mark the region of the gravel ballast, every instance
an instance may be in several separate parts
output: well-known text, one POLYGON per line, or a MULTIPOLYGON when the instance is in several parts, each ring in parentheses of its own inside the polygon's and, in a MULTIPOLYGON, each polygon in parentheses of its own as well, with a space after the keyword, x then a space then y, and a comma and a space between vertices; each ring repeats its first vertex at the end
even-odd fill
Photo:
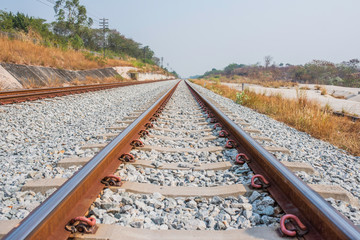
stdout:
MULTIPOLYGON (((166 197, 159 193, 147 194, 138 194, 126 192, 122 189, 106 189, 102 195, 94 202, 88 214, 96 217, 98 223, 113 224, 136 228, 166 230, 171 229, 194 230, 223 230, 249 228, 255 226, 277 226, 283 212, 267 192, 256 191, 240 196, 219 197, 215 196, 209 198, 199 197, 166 197)), ((195 187, 211 187, 238 184, 249 185, 253 174, 246 164, 239 166, 235 165, 226 170, 203 170, 199 171, 179 169, 171 170, 157 168, 166 163, 178 163, 179 168, 191 163, 192 165, 222 162, 226 161, 233 162, 238 151, 234 149, 228 149, 215 152, 200 151, 196 152, 184 152, 168 153, 133 149, 131 152, 137 160, 151 160, 155 168, 150 168, 125 164, 121 164, 115 175, 120 176, 122 180, 164 186, 195 187)), ((200 108, 183 82, 178 87, 161 116, 176 119, 190 119, 194 112, 198 112, 200 108)), ((144 137, 145 146, 160 146, 175 149, 187 148, 200 149, 207 147, 224 146, 227 138, 218 138, 214 140, 163 140, 144 137)), ((173 138, 189 137, 189 130, 195 130, 209 128, 213 129, 212 124, 204 125, 175 120, 169 120, 172 129, 184 130, 184 132, 170 132, 173 138)), ((219 128, 206 133, 197 133, 193 135, 217 136, 219 128)), ((150 134, 163 135, 158 131, 149 129, 150 134)), ((154 122, 155 127, 166 127, 161 124, 154 122)))
POLYGON ((56 167, 56 163, 63 158, 71 156, 94 156, 94 151, 80 149, 81 146, 88 142, 100 144, 103 140, 95 138, 96 135, 106 133, 105 128, 114 125, 115 121, 120 120, 133 110, 140 109, 151 101, 162 92, 170 88, 176 82, 172 81, 150 83, 152 84, 130 86, 57 98, 9 105, 0 106, 0 180, 2 184, 0 188, 0 220, 13 219, 22 219, 54 190, 49 191, 45 196, 29 191, 24 193, 20 191, 25 182, 29 180, 48 178, 69 178, 79 167, 72 167, 67 169, 56 167))
MULTIPOLYGON (((94 155, 97 150, 92 149, 82 150, 81 146, 87 143, 105 143, 112 140, 95 138, 97 135, 111 132, 106 127, 117 125, 116 121, 122 120, 130 111, 141 108, 161 92, 166 90, 176 82, 172 81, 146 85, 134 86, 64 97, 51 101, 0 106, 0 159, 1 163, 0 180, 4 183, 0 188, 0 220, 13 219, 22 219, 56 189, 52 189, 43 194, 30 191, 21 192, 20 188, 27 180, 60 177, 69 179, 80 167, 60 168, 55 165, 60 159, 71 156, 85 157, 94 155)), ((105 189, 101 195, 90 207, 89 215, 95 216, 97 223, 112 224, 136 228, 166 230, 170 229, 195 230, 218 230, 241 229, 257 226, 267 226, 278 227, 283 212, 271 196, 265 191, 254 191, 243 196, 214 197, 167 197, 158 193, 148 194, 130 193, 120 189, 105 189)), ((292 154, 275 153, 276 158, 282 161, 294 161, 308 162, 319 172, 319 176, 298 172, 294 173, 306 182, 339 185, 346 189, 359 199, 360 194, 358 170, 360 158, 349 155, 328 143, 313 138, 307 134, 296 130, 194 84, 192 84, 198 91, 214 100, 251 124, 251 128, 262 130, 262 135, 272 138, 277 146, 281 146, 290 150, 292 154)), ((124 180, 164 186, 209 187, 237 184, 248 185, 253 174, 247 165, 234 166, 226 170, 174 170, 158 169, 165 163, 191 164, 196 167, 201 164, 221 162, 234 162, 237 150, 231 149, 215 152, 186 152, 168 153, 134 149, 130 152, 139 160, 152 160, 155 168, 148 168, 122 163, 116 173, 124 180)), ((194 116, 200 109, 182 81, 164 110, 162 116, 176 120, 160 120, 166 124, 153 123, 157 127, 184 130, 184 132, 171 132, 149 129, 150 134, 183 138, 195 137, 194 141, 161 140, 156 138, 142 138, 145 145, 173 148, 191 148, 198 149, 208 147, 223 146, 227 139, 223 137, 208 141, 198 139, 205 136, 218 136, 219 128, 208 132, 193 133, 189 130, 212 129, 212 125, 199 125, 195 122, 189 123, 175 119, 196 119, 206 115, 194 116)), ((360 224, 360 213, 359 208, 342 201, 327 198, 328 202, 356 224, 360 224)))

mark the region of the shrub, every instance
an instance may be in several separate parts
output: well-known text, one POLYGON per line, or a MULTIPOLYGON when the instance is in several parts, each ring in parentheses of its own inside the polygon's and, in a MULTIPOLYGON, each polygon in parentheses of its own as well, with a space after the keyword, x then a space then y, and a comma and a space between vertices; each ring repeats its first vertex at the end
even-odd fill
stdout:
POLYGON ((249 96, 247 95, 246 95, 245 91, 241 91, 243 92, 237 92, 236 94, 236 98, 235 102, 239 104, 243 105, 245 101, 249 100, 249 96))
POLYGON ((326 95, 327 93, 327 91, 325 87, 321 87, 323 88, 320 88, 321 92, 321 95, 326 95))

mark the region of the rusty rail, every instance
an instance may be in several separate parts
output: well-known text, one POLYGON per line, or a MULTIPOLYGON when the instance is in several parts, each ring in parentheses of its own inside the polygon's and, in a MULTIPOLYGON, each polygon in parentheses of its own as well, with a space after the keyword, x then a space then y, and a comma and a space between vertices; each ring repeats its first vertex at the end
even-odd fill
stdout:
POLYGON ((308 233, 304 235, 304 239, 360 239, 360 231, 356 226, 336 210, 319 195, 314 191, 282 164, 271 154, 267 151, 236 124, 223 113, 213 104, 187 83, 190 90, 198 101, 203 103, 206 108, 212 112, 217 120, 229 134, 228 138, 233 140, 238 143, 237 149, 239 153, 244 153, 250 157, 248 164, 254 173, 263 175, 269 181, 270 185, 267 189, 284 211, 288 214, 294 214, 305 224, 308 229, 308 233))
POLYGON ((125 86, 143 84, 156 82, 161 81, 166 81, 164 80, 153 80, 149 81, 125 82, 113 83, 97 84, 74 86, 61 87, 47 88, 42 88, 22 90, 6 91, 0 91, 0 105, 28 101, 36 100, 45 98, 61 96, 72 94, 85 93, 83 92, 95 91, 125 86))
POLYGON ((167 102, 175 90, 179 82, 177 82, 147 110, 143 113, 120 134, 85 165, 56 191, 44 202, 38 207, 15 228, 11 232, 6 235, 4 239, 66 239, 71 233, 65 230, 65 225, 73 218, 79 216, 83 216, 104 187, 101 181, 104 177, 114 172, 121 163, 118 159, 122 154, 127 153, 132 149, 130 143, 134 140, 139 138, 139 131, 145 130, 145 126, 162 105, 163 106, 167 102))

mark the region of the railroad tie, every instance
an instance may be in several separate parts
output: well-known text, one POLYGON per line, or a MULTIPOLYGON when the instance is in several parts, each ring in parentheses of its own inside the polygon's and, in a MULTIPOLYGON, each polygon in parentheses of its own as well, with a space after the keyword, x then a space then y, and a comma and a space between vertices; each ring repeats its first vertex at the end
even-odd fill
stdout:
MULTIPOLYGON (((206 148, 197 149, 193 148, 169 148, 165 147, 153 146, 148 145, 148 146, 141 147, 137 147, 136 149, 144 151, 151 151, 153 150, 161 152, 203 152, 205 151, 214 152, 226 150, 227 149, 221 146, 217 146, 206 148)), ((291 153, 287 148, 275 146, 264 146, 264 149, 270 152, 281 152, 287 154, 291 154, 291 153)), ((86 149, 101 149, 105 147, 108 143, 101 143, 99 144, 87 144, 82 146, 81 149, 85 150, 86 149)))
POLYGON ((138 118, 140 116, 138 115, 136 116, 127 116, 122 119, 125 120, 132 120, 132 121, 138 118))
POLYGON ((250 136, 255 140, 265 141, 274 142, 273 139, 269 138, 270 137, 256 136, 250 136))
MULTIPOLYGON (((199 125, 199 126, 204 125, 208 125, 208 123, 206 122, 192 122, 192 124, 199 125)), ((160 124, 168 125, 171 124, 175 124, 171 122, 168 122, 158 121, 155 123, 160 124)))
POLYGON ((98 229, 96 233, 91 235, 78 233, 72 234, 71 237, 80 240, 92 240, 99 239, 116 240, 120 239, 135 240, 145 240, 143 239, 152 240, 208 240, 215 239, 238 240, 238 239, 255 240, 265 239, 272 240, 282 240, 288 238, 280 238, 275 228, 273 227, 255 227, 244 229, 235 229, 223 231, 215 230, 154 230, 134 228, 111 224, 98 224, 98 229))
POLYGON ((173 153, 188 152, 218 152, 224 150, 224 148, 219 146, 210 147, 202 148, 173 148, 156 146, 148 145, 144 145, 146 146, 136 148, 137 150, 146 151, 150 151, 167 152, 173 153))
MULTIPOLYGON (((233 165, 229 162, 220 162, 201 164, 201 162, 195 164, 186 162, 166 163, 161 163, 148 160, 137 160, 132 163, 127 163, 137 166, 141 166, 145 168, 157 168, 161 169, 178 170, 182 170, 191 169, 196 171, 207 170, 225 170, 231 168, 233 165)), ((316 171, 309 163, 303 162, 293 162, 281 161, 281 163, 294 172, 302 171, 314 175, 319 175, 316 171)), ((82 166, 86 164, 92 157, 82 157, 84 158, 76 157, 71 157, 69 158, 65 158, 60 160, 57 164, 58 168, 59 167, 67 168, 71 166, 82 166)))
POLYGON ((134 121, 132 120, 122 120, 120 121, 116 121, 116 123, 121 124, 130 124, 134 121))
POLYGON ((108 133, 104 134, 96 135, 96 138, 109 139, 113 138, 119 135, 120 133, 120 132, 118 133, 108 133))
POLYGON ((21 221, 20 219, 16 219, 12 220, 0 220, 0 239, 1 239, 11 230, 18 225, 21 221))
POLYGON ((216 196, 226 197, 227 196, 233 196, 244 195, 248 193, 252 193, 254 191, 247 186, 242 184, 238 184, 226 185, 210 187, 196 187, 174 186, 161 186, 149 183, 143 183, 127 181, 124 181, 121 187, 110 187, 110 189, 114 190, 119 188, 123 189, 127 192, 137 193, 142 194, 152 194, 158 192, 164 196, 175 198, 178 197, 201 197, 210 198, 216 196))
MULTIPOLYGON (((253 191, 246 186, 241 184, 228 185, 213 187, 184 187, 162 186, 145 183, 129 182, 125 182, 121 188, 131 192, 144 193, 148 193, 159 192, 163 195, 170 196, 198 196, 209 197, 218 195, 219 196, 226 196, 243 193, 244 194, 249 191, 253 191), (176 191, 175 188, 179 188, 176 191)), ((334 185, 312 184, 308 184, 312 189, 324 198, 333 198, 337 200, 345 201, 354 206, 359 206, 359 202, 357 198, 353 197, 348 191, 339 186, 334 185)), ((50 189, 58 188, 69 179, 63 178, 52 178, 50 179, 30 180, 25 183, 21 190, 24 191, 31 191, 44 193, 50 189)))
POLYGON ((154 130, 168 132, 186 133, 194 133, 207 132, 211 132, 214 130, 210 128, 203 129, 193 130, 178 130, 174 129, 176 130, 169 128, 164 128, 156 127, 156 126, 152 128, 154 130))
POLYGON ((166 120, 171 121, 184 121, 188 122, 191 121, 189 122, 196 121, 206 121, 206 118, 201 117, 199 118, 189 118, 191 119, 187 118, 172 118, 160 116, 158 119, 166 120))
POLYGON ((128 127, 126 126, 112 126, 110 127, 106 127, 106 130, 123 130, 128 127))
POLYGON ((161 163, 148 160, 137 160, 133 163, 128 163, 136 166, 140 166, 146 168, 155 168, 155 165, 157 169, 178 170, 187 170, 191 169, 195 171, 210 170, 224 170, 228 169, 232 167, 232 164, 229 162, 222 162, 208 163, 204 164, 198 163, 195 164, 186 162, 164 163, 161 163))
POLYGON ((69 168, 71 166, 82 166, 86 164, 92 157, 72 157, 68 158, 65 158, 58 161, 57 165, 58 167, 69 168))
POLYGON ((244 131, 250 133, 261 134, 263 133, 259 130, 250 128, 243 128, 244 131))
POLYGON ((80 148, 84 150, 87 149, 101 149, 105 147, 108 143, 101 143, 99 144, 87 144, 80 147, 80 148))
POLYGON ((209 135, 198 138, 197 139, 193 138, 189 138, 173 137, 158 135, 150 134, 146 137, 153 138, 154 138, 162 140, 179 141, 203 141, 216 140, 217 138, 217 137, 213 135, 209 135))

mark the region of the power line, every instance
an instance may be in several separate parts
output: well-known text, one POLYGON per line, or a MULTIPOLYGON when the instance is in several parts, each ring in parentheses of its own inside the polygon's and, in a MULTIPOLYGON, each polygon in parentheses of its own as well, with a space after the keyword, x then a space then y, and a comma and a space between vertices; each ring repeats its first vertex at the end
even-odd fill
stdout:
POLYGON ((43 2, 40 0, 35 0, 49 7, 53 8, 53 7, 44 2, 43 2))
POLYGON ((86 8, 90 10, 88 11, 90 16, 91 14, 94 18, 98 19, 102 18, 96 13, 92 11, 94 10, 89 7, 86 8))

